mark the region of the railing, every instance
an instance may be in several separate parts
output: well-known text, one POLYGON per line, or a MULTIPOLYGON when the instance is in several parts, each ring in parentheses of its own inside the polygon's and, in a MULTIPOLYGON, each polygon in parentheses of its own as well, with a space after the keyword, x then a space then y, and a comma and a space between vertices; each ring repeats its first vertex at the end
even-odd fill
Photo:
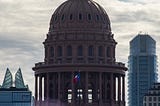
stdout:
POLYGON ((71 60, 67 60, 63 61, 63 60, 60 62, 58 61, 50 63, 40 62, 35 64, 36 67, 50 65, 67 65, 80 64, 84 64, 88 65, 86 64, 91 65, 106 65, 117 66, 120 67, 118 66, 122 67, 125 67, 125 64, 121 63, 122 62, 109 63, 102 61, 97 61, 93 60, 91 61, 87 60, 89 61, 81 60, 74 60, 76 61, 71 60))

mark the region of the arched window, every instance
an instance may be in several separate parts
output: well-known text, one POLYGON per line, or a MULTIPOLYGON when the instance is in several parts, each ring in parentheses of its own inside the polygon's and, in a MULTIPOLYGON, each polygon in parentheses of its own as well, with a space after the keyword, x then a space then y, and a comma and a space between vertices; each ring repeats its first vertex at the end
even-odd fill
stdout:
POLYGON ((111 48, 109 47, 107 47, 106 54, 107 52, 107 57, 111 57, 111 48))
POLYGON ((69 44, 69 46, 67 46, 67 56, 72 56, 72 48, 69 44))
POLYGON ((103 50, 102 46, 99 46, 98 49, 98 56, 102 56, 103 52, 103 50))
POLYGON ((89 46, 88 49, 88 56, 93 56, 94 51, 93 46, 89 46))
POLYGON ((62 47, 60 46, 58 46, 57 51, 57 55, 58 57, 62 56, 62 47))
POLYGON ((61 18, 62 21, 64 21, 65 15, 63 14, 61 18))
POLYGON ((53 57, 54 57, 54 48, 52 47, 50 47, 50 56, 53 57))
POLYGON ((96 18, 98 22, 99 20, 99 15, 96 15, 96 18))
POLYGON ((77 55, 79 56, 83 56, 83 47, 82 46, 78 46, 77 55))
POLYGON ((79 20, 82 20, 82 14, 80 12, 79 16, 79 20))
POLYGON ((74 19, 73 18, 73 15, 71 13, 70 15, 70 20, 74 19))
POLYGON ((91 20, 91 14, 88 14, 88 20, 91 20))

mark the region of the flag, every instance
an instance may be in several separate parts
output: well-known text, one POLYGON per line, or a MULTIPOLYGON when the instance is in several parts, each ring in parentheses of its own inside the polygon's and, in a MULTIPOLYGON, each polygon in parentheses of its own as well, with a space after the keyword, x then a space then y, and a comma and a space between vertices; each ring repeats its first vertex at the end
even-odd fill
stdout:
POLYGON ((80 80, 80 73, 79 73, 75 75, 73 81, 74 83, 78 83, 80 80))

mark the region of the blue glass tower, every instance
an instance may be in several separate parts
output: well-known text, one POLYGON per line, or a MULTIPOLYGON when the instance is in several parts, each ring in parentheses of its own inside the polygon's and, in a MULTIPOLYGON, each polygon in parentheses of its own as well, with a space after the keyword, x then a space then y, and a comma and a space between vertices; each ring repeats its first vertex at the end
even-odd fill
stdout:
POLYGON ((143 97, 148 90, 154 82, 157 82, 157 64, 156 47, 156 41, 150 36, 146 34, 138 34, 134 39, 130 41, 130 50, 129 61, 128 66, 129 64, 128 82, 129 87, 128 92, 129 106, 143 106, 143 97))

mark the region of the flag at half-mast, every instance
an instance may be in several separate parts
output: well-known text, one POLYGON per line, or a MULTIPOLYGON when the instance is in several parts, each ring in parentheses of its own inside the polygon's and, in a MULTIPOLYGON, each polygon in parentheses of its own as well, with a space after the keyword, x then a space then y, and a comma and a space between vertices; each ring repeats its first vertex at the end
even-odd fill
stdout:
POLYGON ((74 77, 73 81, 74 83, 78 83, 80 80, 80 72, 78 72, 74 77))

